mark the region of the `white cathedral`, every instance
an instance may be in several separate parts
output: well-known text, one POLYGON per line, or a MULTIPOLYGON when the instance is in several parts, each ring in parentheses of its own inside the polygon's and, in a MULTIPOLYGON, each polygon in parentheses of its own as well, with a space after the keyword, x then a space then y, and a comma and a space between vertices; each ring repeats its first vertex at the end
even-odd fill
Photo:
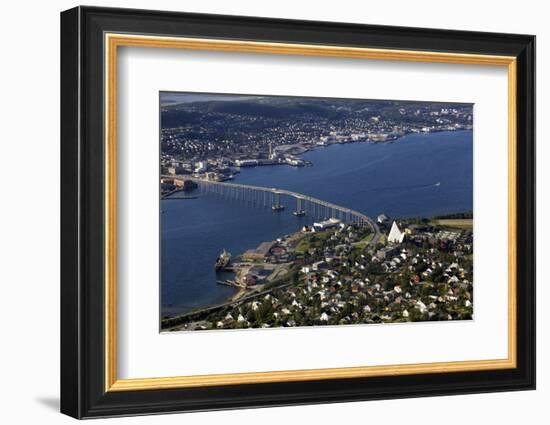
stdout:
POLYGON ((392 226, 387 239, 389 243, 402 243, 403 239, 404 239, 405 233, 400 230, 396 222, 394 221, 393 220, 392 226))

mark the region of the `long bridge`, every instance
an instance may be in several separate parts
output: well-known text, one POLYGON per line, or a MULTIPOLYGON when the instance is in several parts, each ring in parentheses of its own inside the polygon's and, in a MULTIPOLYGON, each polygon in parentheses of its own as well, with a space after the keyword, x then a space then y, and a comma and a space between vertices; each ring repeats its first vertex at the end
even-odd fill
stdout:
POLYGON ((227 182, 214 181, 192 177, 186 177, 185 180, 191 180, 196 183, 200 192, 204 193, 215 194, 237 200, 243 201, 257 206, 270 207, 275 211, 281 211, 285 208, 281 201, 281 197, 284 196, 294 198, 296 202, 296 208, 293 214, 298 216, 309 215, 315 218, 327 219, 330 218, 336 218, 348 223, 355 223, 369 226, 375 234, 372 241, 376 242, 380 236, 380 232, 378 226, 375 221, 368 216, 358 211, 316 198, 311 196, 288 190, 282 189, 227 182))

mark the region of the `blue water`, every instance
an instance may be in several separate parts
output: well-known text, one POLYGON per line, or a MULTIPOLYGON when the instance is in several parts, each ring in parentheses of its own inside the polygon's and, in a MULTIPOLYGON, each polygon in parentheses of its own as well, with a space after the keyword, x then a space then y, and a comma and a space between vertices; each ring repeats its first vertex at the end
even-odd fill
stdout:
MULTIPOLYGON (((304 153, 301 157, 314 163, 312 167, 269 166, 241 169, 234 182, 293 190, 360 211, 373 217, 383 213, 391 217, 429 216, 473 210, 473 143, 471 130, 424 134, 410 134, 392 143, 380 144, 357 143, 331 146, 304 153)), ((236 255, 256 246, 263 241, 270 240, 295 231, 305 224, 310 224, 313 218, 292 216, 295 201, 282 199, 287 207, 284 212, 274 213, 268 208, 257 208, 244 203, 211 196, 200 196, 200 198, 180 201, 162 201, 161 228, 161 277, 162 315, 180 313, 196 307, 220 302, 233 293, 234 289, 216 284, 216 279, 224 279, 223 275, 216 275, 213 265, 221 250, 225 249, 236 255)))

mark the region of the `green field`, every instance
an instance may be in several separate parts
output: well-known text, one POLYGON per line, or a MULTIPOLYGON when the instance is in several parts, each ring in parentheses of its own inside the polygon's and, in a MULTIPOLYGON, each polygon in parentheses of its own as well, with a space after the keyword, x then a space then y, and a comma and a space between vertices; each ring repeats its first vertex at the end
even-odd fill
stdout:
POLYGON ((322 242, 330 237, 330 232, 325 231, 323 232, 318 232, 307 236, 302 239, 298 244, 295 250, 297 254, 303 254, 307 252, 311 248, 322 246, 322 242))
POLYGON ((373 238, 374 237, 374 233, 370 233, 367 235, 358 242, 354 243, 353 246, 360 249, 364 249, 373 238))
POLYGON ((433 224, 438 226, 455 228, 471 230, 473 227, 473 219, 438 219, 432 221, 433 224))

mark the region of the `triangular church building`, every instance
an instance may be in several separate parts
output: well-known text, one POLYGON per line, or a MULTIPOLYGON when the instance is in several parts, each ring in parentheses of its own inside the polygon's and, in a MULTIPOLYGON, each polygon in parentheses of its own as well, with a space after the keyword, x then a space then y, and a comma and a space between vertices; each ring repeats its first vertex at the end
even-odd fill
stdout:
POLYGON ((405 234, 401 232, 396 222, 394 220, 390 231, 388 237, 388 242, 393 243, 400 243, 403 241, 405 234))

